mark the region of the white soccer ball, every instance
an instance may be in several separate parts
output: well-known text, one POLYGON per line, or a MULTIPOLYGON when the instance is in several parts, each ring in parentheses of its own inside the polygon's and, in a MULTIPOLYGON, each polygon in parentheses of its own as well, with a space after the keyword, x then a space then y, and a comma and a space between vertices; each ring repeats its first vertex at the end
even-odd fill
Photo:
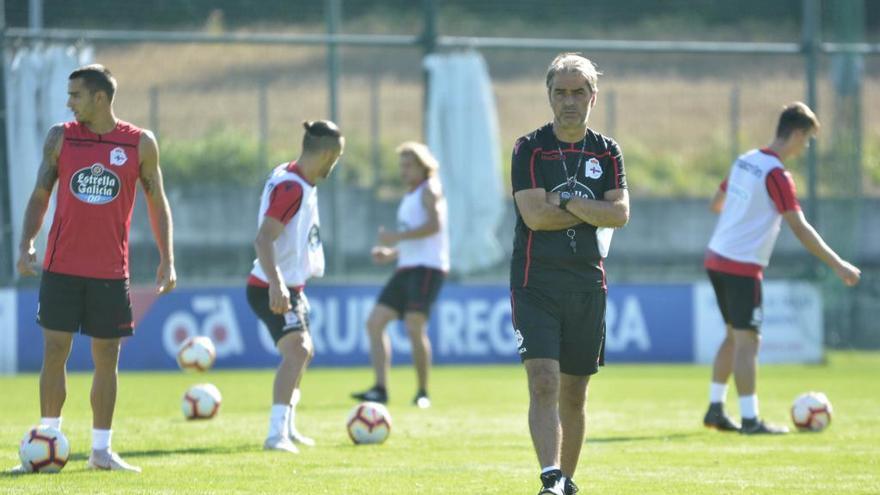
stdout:
POLYGON ((384 442, 390 434, 391 428, 391 417, 387 408, 383 405, 376 402, 363 402, 352 409, 348 416, 346 423, 347 432, 352 441, 356 444, 379 444, 384 442))
POLYGON ((209 419, 214 417, 218 412, 222 399, 221 393, 217 387, 212 384, 198 384, 191 387, 184 396, 182 402, 182 410, 185 417, 190 420, 197 419, 209 419))
POLYGON ((32 472, 57 473, 64 467, 68 460, 70 450, 68 441, 61 431, 51 426, 41 425, 29 430, 20 443, 19 455, 23 467, 32 472))
POLYGON ((186 339, 181 345, 177 354, 177 362, 180 368, 185 371, 197 371, 201 372, 206 371, 212 367, 216 358, 216 352, 214 344, 209 337, 203 336, 194 336, 186 339))
POLYGON ((822 430, 828 426, 831 422, 832 414, 832 406, 826 395, 820 392, 807 392, 797 397, 794 401, 791 408, 791 413, 792 421, 799 431, 810 431, 817 432, 822 430))

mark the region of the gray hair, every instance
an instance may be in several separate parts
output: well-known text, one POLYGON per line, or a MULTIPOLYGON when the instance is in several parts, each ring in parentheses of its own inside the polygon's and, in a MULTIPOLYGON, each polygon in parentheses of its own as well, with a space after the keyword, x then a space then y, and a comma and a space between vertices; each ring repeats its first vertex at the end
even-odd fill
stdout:
POLYGON ((594 95, 598 90, 598 76, 602 74, 596 68, 593 62, 585 57, 581 53, 573 52, 568 52, 557 55, 549 65, 546 76, 546 85, 549 92, 556 74, 564 72, 571 73, 581 73, 586 79, 590 90, 594 95))

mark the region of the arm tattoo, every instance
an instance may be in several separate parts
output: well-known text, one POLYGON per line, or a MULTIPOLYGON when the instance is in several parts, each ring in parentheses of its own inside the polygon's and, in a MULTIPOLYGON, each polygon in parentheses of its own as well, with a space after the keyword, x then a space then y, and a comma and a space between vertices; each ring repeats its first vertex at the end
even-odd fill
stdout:
POLYGON ((144 158, 141 163, 141 167, 139 177, 145 195, 152 196, 159 186, 161 179, 161 174, 158 168, 158 146, 151 131, 145 130, 141 136, 141 140, 139 144, 139 150, 144 158), (145 163, 150 163, 146 167, 145 163), (147 148, 142 150, 145 146, 147 148))
POLYGON ((37 184, 40 188, 51 191, 58 177, 58 161, 57 153, 63 140, 64 134, 63 126, 56 125, 49 129, 43 148, 43 159, 38 173, 37 184))
POLYGON ((144 191, 146 195, 152 195, 154 188, 154 182, 153 177, 141 176, 140 180, 144 191))

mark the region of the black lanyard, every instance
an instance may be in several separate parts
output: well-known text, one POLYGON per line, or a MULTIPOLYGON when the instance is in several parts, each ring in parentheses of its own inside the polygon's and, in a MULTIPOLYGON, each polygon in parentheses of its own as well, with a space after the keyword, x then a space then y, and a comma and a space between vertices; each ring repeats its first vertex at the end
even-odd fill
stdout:
MULTIPOLYGON (((586 136, 584 136, 576 167, 573 175, 569 175, 568 169, 564 152, 562 151, 559 140, 557 138, 557 146, 563 166, 569 193, 574 194, 578 174, 579 174, 585 152, 586 142, 586 136)), ((577 251, 576 231, 572 228, 568 228, 565 233, 569 240, 569 246, 573 254, 577 251)))
POLYGON ((586 145, 586 136, 584 136, 582 145, 575 170, 573 175, 569 175, 568 169, 564 152, 562 150, 558 140, 557 141, 557 146, 564 169, 564 171, 569 192, 574 193, 578 175, 582 164, 586 145))

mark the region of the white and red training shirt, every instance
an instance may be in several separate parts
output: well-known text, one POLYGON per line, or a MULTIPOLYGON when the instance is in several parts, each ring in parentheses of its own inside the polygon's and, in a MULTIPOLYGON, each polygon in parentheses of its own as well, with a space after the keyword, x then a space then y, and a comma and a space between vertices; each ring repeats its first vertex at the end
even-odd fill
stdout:
MULTIPOLYGON (((448 272, 450 267, 448 230, 447 223, 447 207, 445 201, 439 201, 439 213, 440 231, 424 238, 401 240, 398 244, 398 269, 422 266, 448 272)), ((435 187, 439 189, 439 179, 430 177, 405 195, 398 208, 397 215, 398 232, 405 232, 415 229, 425 224, 429 218, 422 201, 425 188, 435 187)))
MULTIPOLYGON (((325 263, 320 233, 320 226, 316 186, 304 178, 295 161, 277 166, 270 175, 263 190, 257 223, 262 224, 264 218, 271 217, 285 225, 283 232, 274 242, 275 260, 284 278, 285 284, 290 287, 302 287, 309 278, 323 276, 325 263)), ((250 285, 267 287, 268 278, 256 259, 248 281, 250 285)))
POLYGON ((801 210, 797 197, 795 184, 777 154, 768 149, 751 150, 736 159, 727 178, 721 185, 721 189, 726 191, 726 198, 717 224, 708 246, 705 262, 705 268, 725 273, 761 278, 763 270, 768 264, 781 227, 782 213, 801 210))

